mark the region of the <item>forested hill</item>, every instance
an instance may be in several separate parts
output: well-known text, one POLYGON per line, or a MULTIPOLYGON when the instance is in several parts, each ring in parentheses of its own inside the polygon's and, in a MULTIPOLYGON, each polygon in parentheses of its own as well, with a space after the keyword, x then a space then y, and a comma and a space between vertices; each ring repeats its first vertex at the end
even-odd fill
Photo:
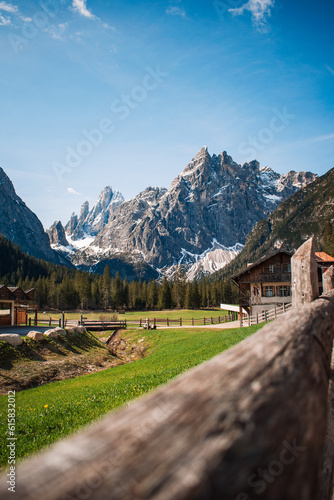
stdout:
POLYGON ((105 267, 102 275, 85 272, 77 269, 57 265, 28 256, 18 247, 0 235, 0 283, 9 286, 20 286, 25 290, 35 288, 35 300, 39 308, 52 308, 65 310, 74 309, 107 309, 116 310, 120 308, 143 310, 179 308, 197 309, 203 307, 217 307, 221 303, 235 303, 237 299, 237 292, 228 280, 210 283, 205 278, 198 284, 195 279, 192 283, 186 282, 185 272, 181 269, 176 272, 172 282, 168 282, 165 278, 161 284, 153 280, 147 282, 142 280, 128 282, 126 278, 122 280, 119 273, 111 278, 109 266, 105 267))
POLYGON ((314 237, 316 251, 324 251, 334 257, 334 168, 313 182, 300 190, 282 203, 267 219, 258 222, 246 240, 245 247, 235 259, 225 268, 211 276, 211 280, 218 280, 224 277, 230 276, 247 266, 247 263, 254 262, 271 252, 279 248, 291 251, 295 250, 304 242, 312 236, 314 237))

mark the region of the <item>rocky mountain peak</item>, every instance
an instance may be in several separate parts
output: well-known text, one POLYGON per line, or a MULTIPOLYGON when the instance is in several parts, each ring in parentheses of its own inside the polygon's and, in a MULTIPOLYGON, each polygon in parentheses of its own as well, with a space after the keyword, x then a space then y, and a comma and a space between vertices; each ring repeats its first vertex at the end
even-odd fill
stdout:
POLYGON ((12 182, 0 166, 0 197, 1 201, 0 222, 0 231, 7 239, 20 246, 22 250, 30 255, 40 258, 59 263, 61 260, 57 254, 50 248, 50 240, 37 216, 29 209, 23 201, 16 193, 12 182))
POLYGON ((86 201, 82 204, 80 212, 79 219, 78 218, 79 223, 84 221, 86 218, 89 212, 89 203, 90 202, 86 201))
POLYGON ((11 181, 3 169, 0 166, 0 182, 1 190, 7 190, 5 191, 9 194, 13 194, 16 196, 15 190, 13 185, 11 181))
POLYGON ((60 222, 59 220, 54 222, 52 226, 46 231, 49 236, 51 244, 53 245, 66 247, 67 245, 68 247, 68 242, 66 238, 65 231, 61 221, 60 222))
POLYGON ((79 217, 74 213, 72 215, 70 221, 66 224, 65 229, 67 235, 72 242, 78 240, 86 239, 88 237, 97 235, 100 230, 107 224, 112 214, 119 205, 124 202, 124 196, 118 191, 113 191, 110 186, 106 186, 101 192, 91 211, 89 208, 89 202, 87 201, 82 205, 79 217))

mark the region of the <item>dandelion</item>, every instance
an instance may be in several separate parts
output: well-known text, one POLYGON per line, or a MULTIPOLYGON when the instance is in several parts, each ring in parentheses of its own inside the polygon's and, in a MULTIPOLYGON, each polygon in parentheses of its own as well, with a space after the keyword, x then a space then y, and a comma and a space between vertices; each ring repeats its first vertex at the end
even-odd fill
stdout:
POLYGON ((48 405, 44 405, 44 408, 48 408, 48 405))

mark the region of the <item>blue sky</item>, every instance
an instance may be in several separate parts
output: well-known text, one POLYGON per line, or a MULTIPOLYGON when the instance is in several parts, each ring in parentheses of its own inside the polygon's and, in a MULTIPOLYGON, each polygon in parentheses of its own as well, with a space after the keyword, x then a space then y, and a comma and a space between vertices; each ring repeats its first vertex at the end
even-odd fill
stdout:
POLYGON ((328 0, 316 2, 277 0, 186 0, 155 1, 80 0, 9 1, 0 1, 0 111, 0 164, 13 181, 17 192, 48 228, 56 218, 66 222, 87 198, 92 204, 105 185, 111 185, 129 199, 150 185, 168 186, 204 144, 211 154, 226 150, 239 164, 255 159, 281 173, 291 170, 310 170, 321 175, 333 167, 334 131, 334 69, 333 38, 334 4, 328 0))

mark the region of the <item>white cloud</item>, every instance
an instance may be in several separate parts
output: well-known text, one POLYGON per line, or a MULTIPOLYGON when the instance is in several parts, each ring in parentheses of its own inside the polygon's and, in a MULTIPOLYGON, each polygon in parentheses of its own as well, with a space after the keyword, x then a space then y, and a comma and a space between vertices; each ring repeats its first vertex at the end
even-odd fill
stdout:
POLYGON ((46 31, 50 34, 53 39, 62 40, 63 40, 63 35, 66 30, 68 27, 68 23, 62 23, 57 26, 55 25, 51 26, 44 31, 46 31))
POLYGON ((253 23, 257 30, 261 32, 267 32, 269 28, 267 22, 267 18, 271 16, 271 8, 273 8, 276 0, 250 0, 242 6, 237 8, 227 10, 234 16, 241 15, 246 11, 250 11, 253 23))
POLYGON ((18 7, 11 4, 9 4, 3 1, 1 1, 0 4, 0 10, 6 11, 7 12, 14 13, 18 11, 18 7))
POLYGON ((7 25, 11 24, 11 20, 8 18, 6 18, 0 14, 0 26, 3 25, 7 25))
POLYGON ((186 14, 185 10, 179 7, 175 6, 169 6, 166 10, 166 12, 168 15, 172 15, 179 16, 183 18, 186 18, 186 14))
POLYGON ((87 0, 72 0, 72 5, 74 10, 76 11, 81 15, 87 18, 93 19, 97 18, 87 9, 86 3, 87 5, 87 0))
POLYGON ((69 194, 78 195, 76 196, 81 196, 81 193, 78 192, 74 189, 70 187, 68 189, 67 187, 67 191, 69 194))

